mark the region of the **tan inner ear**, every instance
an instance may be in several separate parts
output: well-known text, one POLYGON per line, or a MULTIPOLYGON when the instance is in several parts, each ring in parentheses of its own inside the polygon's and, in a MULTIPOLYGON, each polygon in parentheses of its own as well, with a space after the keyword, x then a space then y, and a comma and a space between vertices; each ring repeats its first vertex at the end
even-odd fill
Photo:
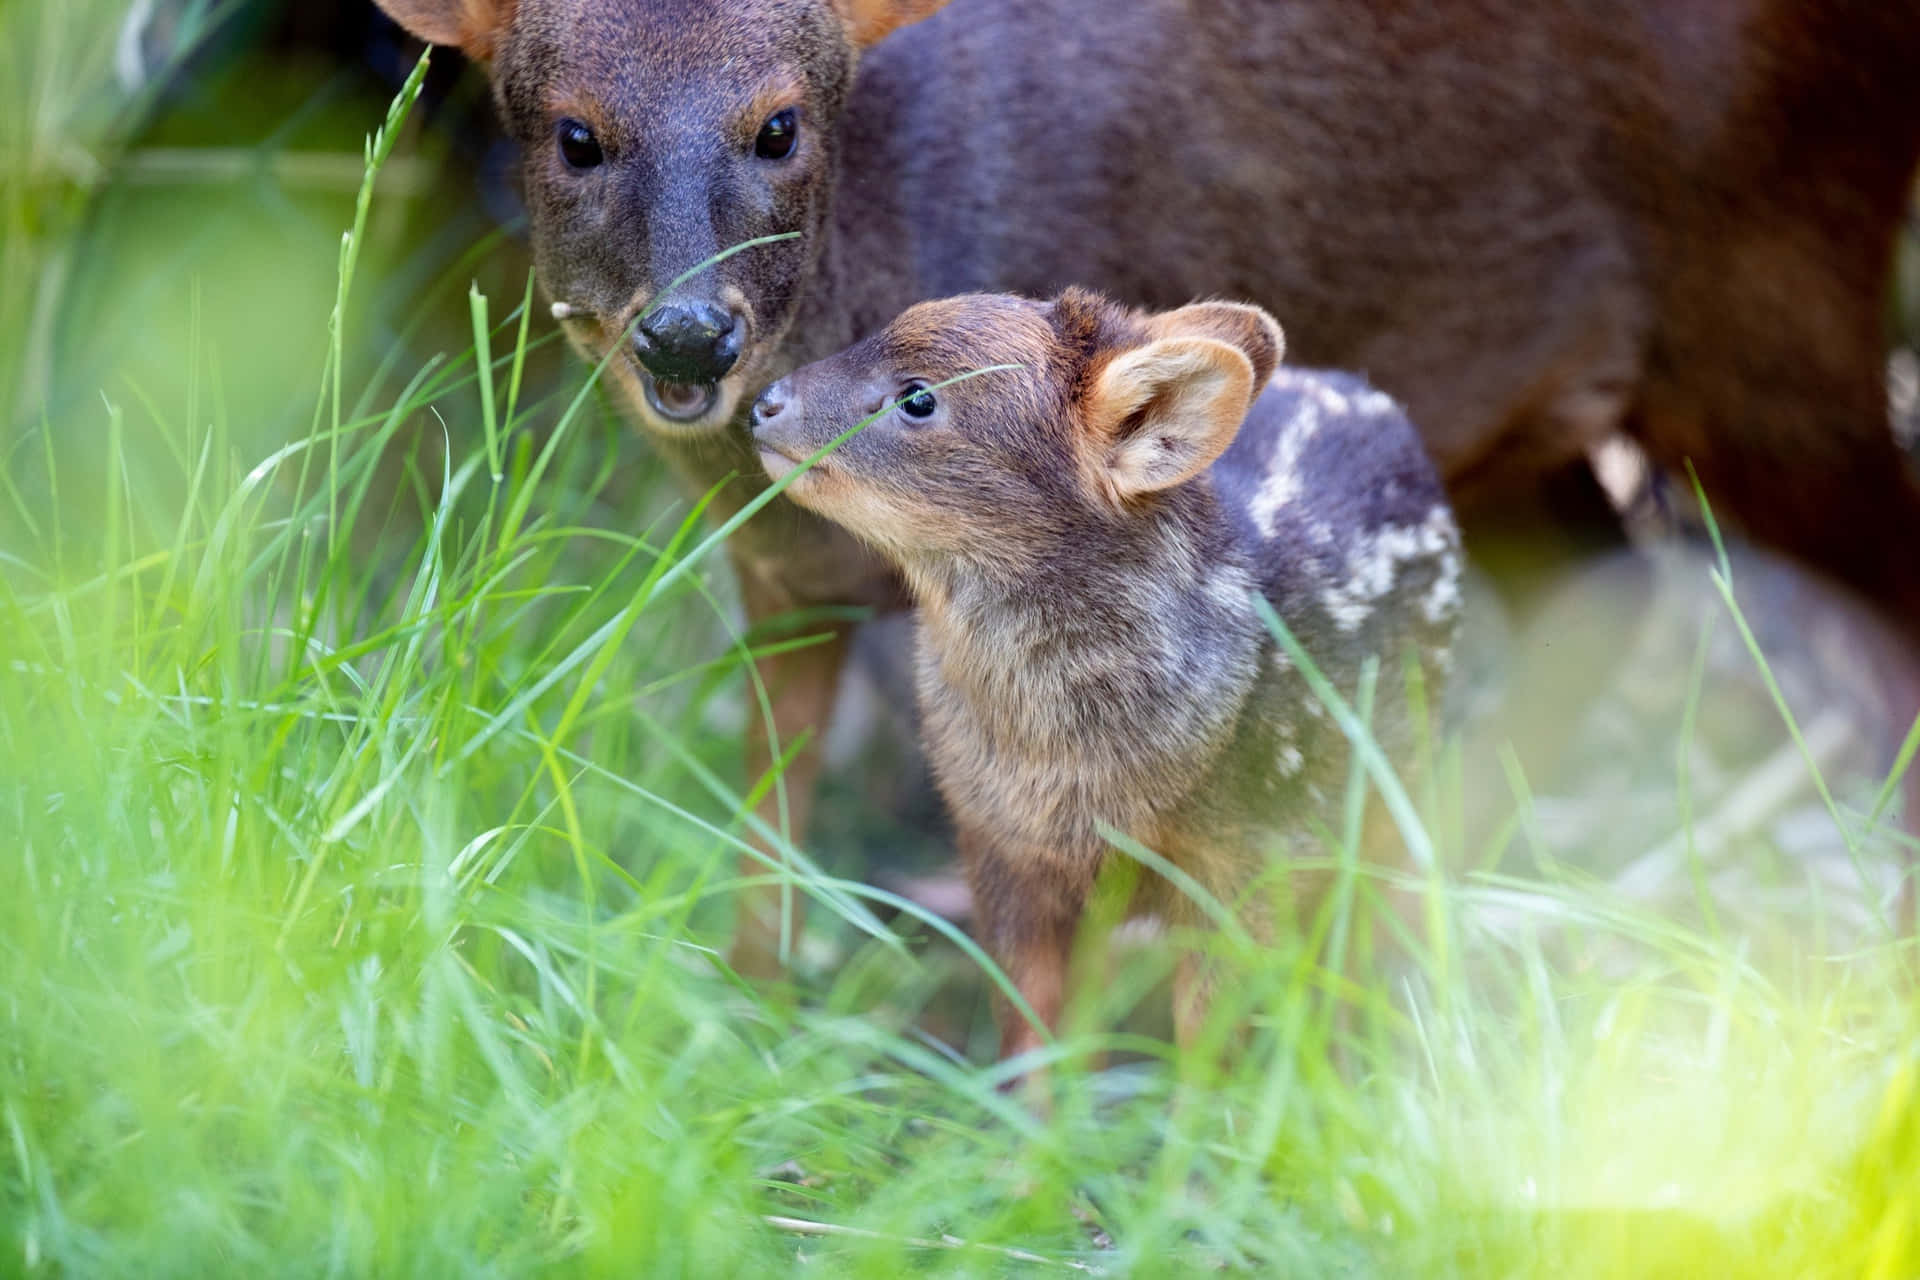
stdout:
POLYGON ((458 48, 475 60, 486 60, 492 56, 500 36, 512 19, 516 0, 376 0, 380 7, 403 28, 428 43, 458 48))
POLYGON ((899 28, 922 20, 944 7, 948 0, 831 0, 833 9, 843 21, 856 48, 864 50, 899 28))
POLYGON ((1230 343, 1243 351, 1253 365, 1256 383, 1264 386, 1285 356, 1285 340, 1281 327, 1271 314, 1258 306, 1234 302, 1210 301, 1191 304, 1151 317, 1148 322, 1150 332, 1158 337, 1203 336, 1230 343))
POLYGON ((1255 390, 1254 367, 1246 354, 1234 345, 1209 338, 1165 338, 1116 356, 1101 373, 1089 399, 1087 410, 1097 475, 1116 500, 1174 487, 1203 472, 1233 440, 1251 405, 1255 390))

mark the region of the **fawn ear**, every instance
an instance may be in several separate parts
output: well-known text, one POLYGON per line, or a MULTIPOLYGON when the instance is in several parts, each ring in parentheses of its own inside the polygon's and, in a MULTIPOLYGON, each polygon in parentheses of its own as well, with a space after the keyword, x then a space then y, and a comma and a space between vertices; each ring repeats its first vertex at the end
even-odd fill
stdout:
POLYGON ((475 60, 485 60, 492 55, 497 41, 512 19, 516 0, 376 0, 380 7, 396 22, 413 35, 429 43, 457 47, 475 60))
POLYGON ((1269 313, 1258 307, 1239 303, 1210 301, 1193 304, 1151 317, 1148 322, 1149 331, 1159 337, 1193 336, 1210 338, 1236 346, 1252 364, 1255 389, 1263 388, 1272 377, 1284 354, 1284 339, 1280 326, 1269 313))
POLYGON ((898 28, 920 21, 944 7, 948 0, 830 0, 831 6, 845 25, 856 48, 864 50, 898 28))
POLYGON ((1198 475, 1229 446, 1251 406, 1257 385, 1251 360, 1236 346, 1213 338, 1181 336, 1156 339, 1116 355, 1098 375, 1085 404, 1095 467, 1110 495, 1120 501, 1176 486, 1198 475))

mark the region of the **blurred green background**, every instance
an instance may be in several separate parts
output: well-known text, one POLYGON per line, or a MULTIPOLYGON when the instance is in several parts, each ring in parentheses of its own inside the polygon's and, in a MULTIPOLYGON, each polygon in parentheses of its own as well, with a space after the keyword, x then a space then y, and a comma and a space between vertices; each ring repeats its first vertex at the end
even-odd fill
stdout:
MULTIPOLYGON (((322 368, 342 232, 351 222, 366 138, 419 52, 369 4, 316 5, 232 0, 77 0, 70 4, 11 3, 1 10, 0 186, 6 223, 0 318, 0 399, 16 451, 41 422, 58 423, 54 445, 78 477, 100 455, 102 395, 181 407, 197 385, 229 424, 236 449, 259 456, 305 432, 322 368)), ((449 55, 441 59, 373 202, 349 324, 345 381, 356 386, 379 370, 402 381, 430 357, 465 345, 459 296, 473 279, 491 296, 518 299, 527 273, 510 155, 492 131, 484 82, 449 55)), ((539 367, 550 384, 563 365, 555 359, 539 367)), ((85 508, 86 488, 64 500, 85 508)), ((152 467, 157 483, 178 467, 152 467)))

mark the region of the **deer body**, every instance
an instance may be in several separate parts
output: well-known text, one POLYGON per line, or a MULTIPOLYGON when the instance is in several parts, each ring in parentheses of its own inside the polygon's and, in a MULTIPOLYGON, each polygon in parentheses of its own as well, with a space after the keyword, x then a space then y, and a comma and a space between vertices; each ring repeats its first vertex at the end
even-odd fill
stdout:
MULTIPOLYGON (((522 147, 539 277, 586 355, 628 346, 607 368, 638 422, 696 491, 737 476, 714 509, 725 516, 761 487, 745 409, 779 375, 870 333, 915 300, 982 288, 1044 295, 1073 282, 1157 308, 1205 295, 1246 297, 1281 317, 1302 363, 1358 369, 1408 407, 1482 556, 1511 528, 1531 548, 1544 522, 1611 518, 1584 468, 1585 449, 1620 431, 1668 468, 1691 462, 1718 508, 1756 537, 1850 586, 1920 647, 1920 568, 1903 547, 1920 523, 1920 486, 1895 449, 1885 412, 1883 300, 1920 145, 1920 9, 1883 0, 1059 0, 380 0, 415 32, 489 60, 503 119, 522 147), (668 287, 711 254, 759 235, 798 237, 753 248, 668 287)), ((899 604, 901 585, 884 561, 823 520, 781 500, 740 531, 731 550, 753 618, 812 603, 899 604)), ((844 644, 763 663, 782 739, 821 722, 844 644)), ((787 770, 801 817, 816 757, 805 751, 787 770)), ((1889 692, 1900 718, 1920 704, 1912 688, 1889 692)), ((763 769, 779 752, 756 740, 749 768, 763 769)))

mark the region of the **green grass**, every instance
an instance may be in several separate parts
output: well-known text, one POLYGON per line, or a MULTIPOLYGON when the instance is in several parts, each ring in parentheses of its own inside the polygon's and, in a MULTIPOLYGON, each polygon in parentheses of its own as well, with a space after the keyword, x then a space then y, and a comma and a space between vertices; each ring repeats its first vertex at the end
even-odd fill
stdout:
MULTIPOLYGON (((1694 909, 1648 906, 1543 837, 1520 766, 1505 835, 1534 830, 1531 866, 1454 836, 1461 797, 1445 766, 1394 803, 1431 873, 1359 865, 1350 822, 1327 851, 1338 889, 1298 938, 1269 953, 1214 942, 1231 971, 1214 1038, 1245 1032, 1239 1053, 1177 1060, 1156 1029, 1164 950, 1120 950, 1052 1054, 1057 1104, 1044 1120, 997 1091, 984 1014, 991 980, 953 938, 790 848, 784 872, 814 903, 800 980, 784 991, 742 984, 721 963, 747 830, 736 726, 756 708, 724 569, 698 506, 641 482, 585 371, 556 386, 527 373, 554 341, 525 292, 432 301, 472 344, 421 369, 356 369, 352 357, 359 233, 345 243, 324 376, 293 391, 309 431, 263 450, 225 414, 217 362, 189 336, 177 404, 123 381, 13 441, 0 502, 0 1255, 0 1274, 770 1274, 808 1266, 824 1274, 1191 1274, 1220 1266, 1277 1275, 1911 1275, 1920 1270, 1920 1125, 1914 1008, 1901 947, 1811 898, 1784 917, 1716 890, 1687 843, 1666 869, 1694 909), (1424 928, 1405 933, 1395 895, 1424 928)), ((1875 800, 1838 786, 1822 791, 1863 869, 1888 858, 1875 800)), ((1673 774, 1676 813, 1692 812, 1683 751, 1673 774)))

